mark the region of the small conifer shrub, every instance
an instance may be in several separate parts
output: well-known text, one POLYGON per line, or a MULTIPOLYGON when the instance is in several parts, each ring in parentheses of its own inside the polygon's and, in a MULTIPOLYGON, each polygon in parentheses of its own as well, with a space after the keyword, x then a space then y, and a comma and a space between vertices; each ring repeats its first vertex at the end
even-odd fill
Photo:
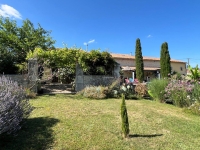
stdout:
POLYGON ((122 99, 121 108, 121 112, 122 126, 122 132, 124 137, 127 138, 129 137, 129 126, 128 117, 126 105, 125 101, 125 97, 123 93, 122 95, 122 99))
POLYGON ((8 78, 4 76, 0 77, 0 134, 5 133, 9 134, 14 132, 20 129, 22 120, 28 117, 32 110, 32 108, 30 104, 29 105, 29 101, 26 97, 26 94, 22 87, 19 87, 17 82, 15 82, 8 78))

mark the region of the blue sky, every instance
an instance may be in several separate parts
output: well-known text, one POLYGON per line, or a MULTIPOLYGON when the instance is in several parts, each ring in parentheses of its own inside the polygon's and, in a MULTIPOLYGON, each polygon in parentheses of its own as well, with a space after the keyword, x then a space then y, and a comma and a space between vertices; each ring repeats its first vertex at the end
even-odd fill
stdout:
POLYGON ((134 56, 136 39, 140 38, 143 56, 160 57, 160 47, 163 42, 168 42, 169 50, 171 58, 187 62, 189 61, 192 66, 200 65, 200 57, 199 53, 200 49, 200 0, 136 0, 66 0, 22 0, 18 1, 14 0, 0 0, 0 14, 16 20, 19 24, 25 19, 29 19, 36 27, 39 22, 44 29, 52 31, 51 35, 56 42, 55 46, 62 48, 64 43, 69 47, 75 46, 79 48, 86 49, 86 45, 88 44, 88 50, 97 49, 106 50, 113 53, 133 54, 134 56))

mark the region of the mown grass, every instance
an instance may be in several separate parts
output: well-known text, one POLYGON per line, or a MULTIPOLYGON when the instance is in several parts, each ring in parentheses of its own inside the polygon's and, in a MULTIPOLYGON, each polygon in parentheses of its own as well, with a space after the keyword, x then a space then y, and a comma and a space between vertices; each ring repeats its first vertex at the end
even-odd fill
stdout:
POLYGON ((121 133, 121 122, 120 109, 121 99, 94 100, 88 99, 82 99, 72 95, 55 95, 53 96, 41 96, 38 98, 30 101, 35 108, 30 117, 26 122, 22 129, 18 132, 16 136, 0 136, 0 149, 5 150, 45 150, 49 149, 58 150, 77 150, 81 149, 86 150, 156 150, 160 149, 163 150, 187 150, 195 150, 200 148, 200 117, 188 114, 183 112, 182 109, 170 105, 148 100, 127 100, 126 103, 128 112, 130 129, 130 139, 123 139, 121 133))

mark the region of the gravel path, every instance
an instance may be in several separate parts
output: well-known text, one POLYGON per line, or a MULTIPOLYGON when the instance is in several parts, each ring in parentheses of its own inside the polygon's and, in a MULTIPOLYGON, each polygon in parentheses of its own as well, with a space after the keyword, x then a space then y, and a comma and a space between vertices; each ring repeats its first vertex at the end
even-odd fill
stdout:
POLYGON ((66 94, 74 94, 77 92, 72 91, 71 86, 70 84, 66 84, 54 83, 49 83, 51 84, 46 84, 42 85, 43 94, 57 94, 61 93, 66 94))

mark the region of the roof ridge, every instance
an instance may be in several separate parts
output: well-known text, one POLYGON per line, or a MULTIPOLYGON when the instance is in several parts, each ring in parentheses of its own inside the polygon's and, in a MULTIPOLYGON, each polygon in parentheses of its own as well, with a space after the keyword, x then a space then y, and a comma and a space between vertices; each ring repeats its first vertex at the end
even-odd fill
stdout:
MULTIPOLYGON (((111 57, 117 58, 132 59, 134 59, 135 55, 126 54, 114 53, 109 53, 113 56, 111 57)), ((160 60, 160 58, 151 56, 143 56, 143 59, 148 60, 160 60)), ((171 59, 172 62, 175 62, 186 63, 186 62, 174 59, 171 59)))

